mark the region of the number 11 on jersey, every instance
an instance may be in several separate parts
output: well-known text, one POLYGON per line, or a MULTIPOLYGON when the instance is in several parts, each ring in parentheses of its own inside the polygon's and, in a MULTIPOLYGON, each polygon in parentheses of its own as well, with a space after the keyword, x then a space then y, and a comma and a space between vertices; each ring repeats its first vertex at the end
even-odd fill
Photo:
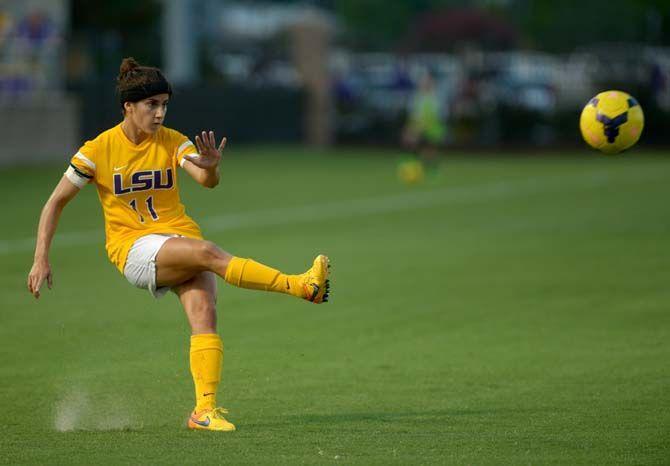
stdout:
MULTIPOLYGON (((154 208, 153 200, 153 196, 148 196, 145 201, 147 208, 152 220, 156 221, 159 217, 156 212, 154 208)), ((137 199, 133 199, 128 203, 134 211, 138 214, 140 222, 144 224, 144 217, 139 211, 137 203, 137 199)))

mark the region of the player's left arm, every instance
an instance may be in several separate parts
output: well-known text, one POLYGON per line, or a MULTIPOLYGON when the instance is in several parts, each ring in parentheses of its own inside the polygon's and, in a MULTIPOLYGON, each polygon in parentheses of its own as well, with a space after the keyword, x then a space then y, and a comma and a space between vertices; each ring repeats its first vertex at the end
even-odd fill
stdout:
POLYGON ((219 166, 226 143, 227 139, 224 137, 217 149, 215 136, 213 131, 206 132, 204 130, 200 135, 196 135, 195 140, 198 154, 194 154, 184 155, 184 160, 182 166, 183 169, 200 184, 205 187, 212 188, 218 185, 220 179, 219 166))

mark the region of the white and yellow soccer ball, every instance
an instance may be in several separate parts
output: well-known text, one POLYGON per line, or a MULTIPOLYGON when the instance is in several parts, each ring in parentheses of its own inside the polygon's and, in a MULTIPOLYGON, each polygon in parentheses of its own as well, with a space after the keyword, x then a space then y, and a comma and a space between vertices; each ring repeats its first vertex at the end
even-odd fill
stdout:
POLYGON ((622 91, 612 90, 599 93, 589 101, 582 111, 580 119, 580 127, 583 138, 590 146, 607 154, 615 154, 632 147, 639 139, 644 126, 644 115, 639 103, 630 95, 622 91))

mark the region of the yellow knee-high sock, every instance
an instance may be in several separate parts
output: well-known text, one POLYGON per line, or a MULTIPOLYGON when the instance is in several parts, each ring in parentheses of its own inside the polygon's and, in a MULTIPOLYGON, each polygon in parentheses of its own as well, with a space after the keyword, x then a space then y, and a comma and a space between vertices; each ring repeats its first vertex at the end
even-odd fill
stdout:
POLYGON ((238 287, 250 289, 279 292, 295 296, 302 297, 305 293, 302 286, 301 280, 299 275, 287 275, 277 270, 250 259, 235 257, 229 262, 224 279, 228 283, 238 287))
POLYGON ((205 409, 212 409, 216 407, 216 394, 221 375, 223 359, 223 344, 218 334, 198 334, 191 336, 190 357, 190 367, 195 386, 196 402, 196 413, 205 409))

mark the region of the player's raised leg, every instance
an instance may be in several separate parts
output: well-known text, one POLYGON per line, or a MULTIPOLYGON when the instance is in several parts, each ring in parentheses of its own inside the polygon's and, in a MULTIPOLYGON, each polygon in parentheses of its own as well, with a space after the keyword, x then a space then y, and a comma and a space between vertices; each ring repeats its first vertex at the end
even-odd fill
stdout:
POLYGON ((216 273, 229 283, 238 287, 284 293, 305 299, 315 303, 321 303, 328 301, 329 285, 329 262, 327 256, 321 255, 316 257, 311 268, 303 274, 295 275, 286 274, 251 259, 235 257, 220 248, 212 242, 187 238, 169 238, 162 247, 156 256, 157 286, 175 286, 191 278, 197 273, 208 270, 216 273))
POLYGON ((217 389, 220 381, 223 363, 223 343, 216 331, 216 296, 217 290, 216 277, 212 272, 206 271, 197 274, 189 280, 174 288, 183 306, 192 330, 190 345, 190 367, 195 387, 196 405, 187 423, 188 427, 192 429, 197 429, 223 431, 235 431, 235 426, 223 417, 224 409, 216 406, 217 389))

